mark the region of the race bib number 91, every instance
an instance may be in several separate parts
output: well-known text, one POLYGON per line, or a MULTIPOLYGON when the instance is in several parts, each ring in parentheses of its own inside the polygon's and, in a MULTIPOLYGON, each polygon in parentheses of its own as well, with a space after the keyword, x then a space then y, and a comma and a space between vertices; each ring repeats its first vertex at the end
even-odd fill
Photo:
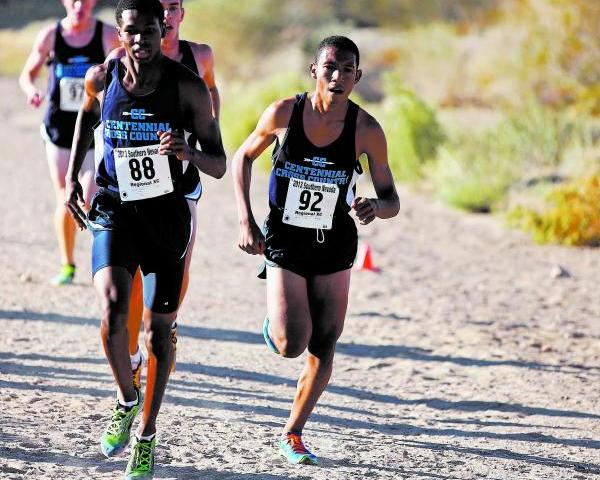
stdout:
POLYGON ((62 77, 59 82, 60 94, 60 104, 59 106, 60 110, 67 112, 77 112, 83 103, 84 93, 84 78, 62 77))
POLYGON ((289 184, 284 210, 283 219, 284 223, 300 227, 318 229, 330 230, 332 227, 332 221, 339 193, 339 187, 335 184, 316 182, 312 182, 291 178, 289 184))
POLYGON ((167 194, 173 191, 173 185, 169 166, 168 155, 159 155, 159 145, 146 146, 129 148, 115 148, 113 152, 121 201, 130 201, 147 199, 167 194))

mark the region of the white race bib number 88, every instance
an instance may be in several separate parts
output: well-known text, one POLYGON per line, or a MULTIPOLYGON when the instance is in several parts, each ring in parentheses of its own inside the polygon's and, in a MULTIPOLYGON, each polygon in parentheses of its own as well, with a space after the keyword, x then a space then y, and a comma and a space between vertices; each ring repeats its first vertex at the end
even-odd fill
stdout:
POLYGON ((169 165, 168 156, 158 154, 159 145, 146 146, 129 148, 115 148, 113 152, 121 201, 130 201, 147 199, 167 194, 173 191, 173 185, 169 165))
POLYGON ((328 230, 332 228, 332 221, 339 193, 339 185, 319 182, 311 182, 292 178, 289 183, 283 217, 284 223, 300 227, 318 229, 328 230))
POLYGON ((59 82, 60 94, 60 110, 68 112, 77 112, 82 104, 84 96, 84 78, 62 77, 59 82))

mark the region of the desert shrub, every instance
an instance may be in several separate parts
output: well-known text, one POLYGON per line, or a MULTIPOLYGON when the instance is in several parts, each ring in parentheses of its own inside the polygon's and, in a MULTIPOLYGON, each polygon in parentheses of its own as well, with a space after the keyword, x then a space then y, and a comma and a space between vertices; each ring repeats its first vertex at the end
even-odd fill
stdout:
POLYGON ((385 78, 386 101, 382 111, 381 122, 385 131, 388 144, 388 155, 391 168, 396 180, 411 182, 419 180, 423 175, 423 168, 426 163, 434 159, 437 149, 444 139, 444 134, 433 109, 428 106, 411 91, 403 87, 397 76, 389 73, 385 78))
POLYGON ((475 211, 488 211, 499 205, 508 189, 515 185, 532 179, 548 177, 567 177, 590 173, 600 168, 600 156, 598 146, 600 128, 597 121, 589 118, 579 118, 566 112, 557 112, 536 102, 529 102, 528 107, 506 115, 484 129, 476 126, 477 118, 470 118, 470 124, 445 124, 448 140, 435 161, 426 170, 426 175, 431 182, 434 190, 442 199, 455 206, 475 211))
POLYGON ((237 76, 241 73, 250 76, 257 60, 273 51, 278 45, 278 34, 282 28, 282 3, 274 0, 258 0, 250 2, 233 2, 226 0, 198 0, 183 4, 186 10, 186 18, 182 25, 182 37, 210 44, 215 52, 217 61, 217 67, 228 72, 234 72, 237 76))
POLYGON ((548 208, 543 211, 539 211, 522 206, 517 206, 509 212, 507 218, 510 225, 524 230, 532 234, 535 241, 539 243, 558 243, 568 245, 581 245, 596 246, 600 245, 600 174, 595 174, 588 177, 575 180, 569 183, 555 187, 547 195, 548 208))
POLYGON ((401 51, 395 68, 402 74, 405 84, 428 102, 449 107, 480 106, 504 109, 509 108, 524 108, 532 94, 542 103, 556 109, 573 106, 581 113, 599 113, 600 105, 597 86, 600 78, 600 36, 596 33, 600 12, 593 2, 582 0, 505 0, 486 10, 483 15, 476 15, 476 9, 471 9, 469 21, 465 19, 458 24, 449 21, 420 23, 398 33, 401 51))
POLYGON ((287 74, 283 73, 272 77, 266 80, 249 84, 236 83, 232 85, 224 95, 224 100, 222 104, 221 127, 225 148, 232 154, 245 140, 254 129, 262 113, 274 101, 290 96, 308 89, 308 79, 304 79, 300 74, 287 74))
POLYGON ((512 158, 501 154, 501 148, 490 148, 491 135, 489 133, 476 139, 470 139, 469 148, 460 148, 450 146, 441 148, 436 162, 428 168, 428 176, 437 196, 449 204, 462 209, 477 212, 489 212, 493 210, 496 204, 502 200, 507 190, 519 175, 520 165, 514 163, 512 158))
POLYGON ((569 167, 566 163, 569 158, 572 163, 573 156, 579 154, 584 156, 589 154, 589 150, 594 148, 600 134, 600 126, 597 121, 592 118, 576 114, 567 110, 558 111, 543 105, 535 101, 529 101, 526 107, 510 114, 499 135, 499 140, 512 146, 512 153, 519 157, 526 167, 530 175, 556 173, 560 171, 564 174, 570 175, 569 167))
POLYGON ((588 176, 595 172, 600 172, 600 119, 594 118, 581 118, 564 151, 560 167, 560 173, 566 176, 575 177, 588 176))
MULTIPOLYGON (((402 79, 402 85, 413 91, 426 102, 433 105, 440 105, 445 97, 452 96, 454 91, 461 91, 464 85, 465 79, 459 64, 465 60, 459 57, 459 48, 461 39, 453 25, 442 23, 430 23, 419 25, 414 25, 409 29, 396 33, 398 50, 396 54, 396 63, 391 68, 395 75, 402 79)), ((371 51, 371 56, 377 54, 371 51)))

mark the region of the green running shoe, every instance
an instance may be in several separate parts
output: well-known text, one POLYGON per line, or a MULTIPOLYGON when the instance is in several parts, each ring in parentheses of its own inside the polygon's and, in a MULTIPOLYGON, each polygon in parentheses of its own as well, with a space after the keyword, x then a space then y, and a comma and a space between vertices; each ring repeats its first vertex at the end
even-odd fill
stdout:
POLYGON ((270 337, 269 332, 269 321, 268 317, 265 317, 263 324, 263 328, 262 330, 264 339, 266 344, 270 351, 278 355, 280 354, 280 353, 275 344, 270 337))
POLYGON ((55 286, 62 286, 72 284, 74 277, 76 269, 75 265, 68 264, 62 265, 59 274, 54 277, 51 281, 51 284, 55 286))
POLYGON ((298 464, 313 465, 317 465, 318 462, 317 457, 306 448, 302 440, 301 434, 289 432, 276 441, 280 452, 290 463, 298 464))
POLYGON ((134 419, 140 411, 142 407, 140 391, 136 390, 138 397, 138 403, 131 407, 124 407, 118 403, 113 409, 110 421, 102 435, 100 441, 102 453, 107 457, 112 457, 120 454, 125 449, 129 442, 130 436, 130 432, 134 419))
POLYGON ((156 435, 151 441, 139 440, 136 438, 130 453, 130 458, 125 473, 125 480, 146 480, 154 478, 154 452, 156 444, 156 435))

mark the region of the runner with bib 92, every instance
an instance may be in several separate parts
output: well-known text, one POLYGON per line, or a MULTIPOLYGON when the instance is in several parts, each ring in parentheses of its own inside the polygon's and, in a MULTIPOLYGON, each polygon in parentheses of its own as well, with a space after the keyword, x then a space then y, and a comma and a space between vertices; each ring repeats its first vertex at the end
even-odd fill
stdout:
POLYGON ((388 163, 386 141, 382 128, 375 119, 348 98, 362 74, 359 68, 359 49, 347 37, 333 36, 321 41, 309 71, 315 82, 315 90, 275 102, 262 115, 255 129, 235 154, 232 166, 240 226, 238 246, 249 254, 263 254, 266 260, 267 298, 267 314, 263 326, 263 334, 269 350, 283 357, 297 357, 308 349, 306 365, 300 377, 290 416, 278 442, 279 451, 292 463, 317 464, 317 457, 306 448, 302 439, 302 430, 331 376, 335 346, 343 328, 348 300, 350 274, 357 250, 357 230, 350 213, 352 209, 361 224, 395 216, 399 210, 399 200, 388 163), (250 204, 250 185, 252 162, 275 141, 269 187, 269 213, 262 232, 255 221, 250 204), (365 153, 377 198, 355 197, 355 182, 362 171, 358 158, 365 153))

